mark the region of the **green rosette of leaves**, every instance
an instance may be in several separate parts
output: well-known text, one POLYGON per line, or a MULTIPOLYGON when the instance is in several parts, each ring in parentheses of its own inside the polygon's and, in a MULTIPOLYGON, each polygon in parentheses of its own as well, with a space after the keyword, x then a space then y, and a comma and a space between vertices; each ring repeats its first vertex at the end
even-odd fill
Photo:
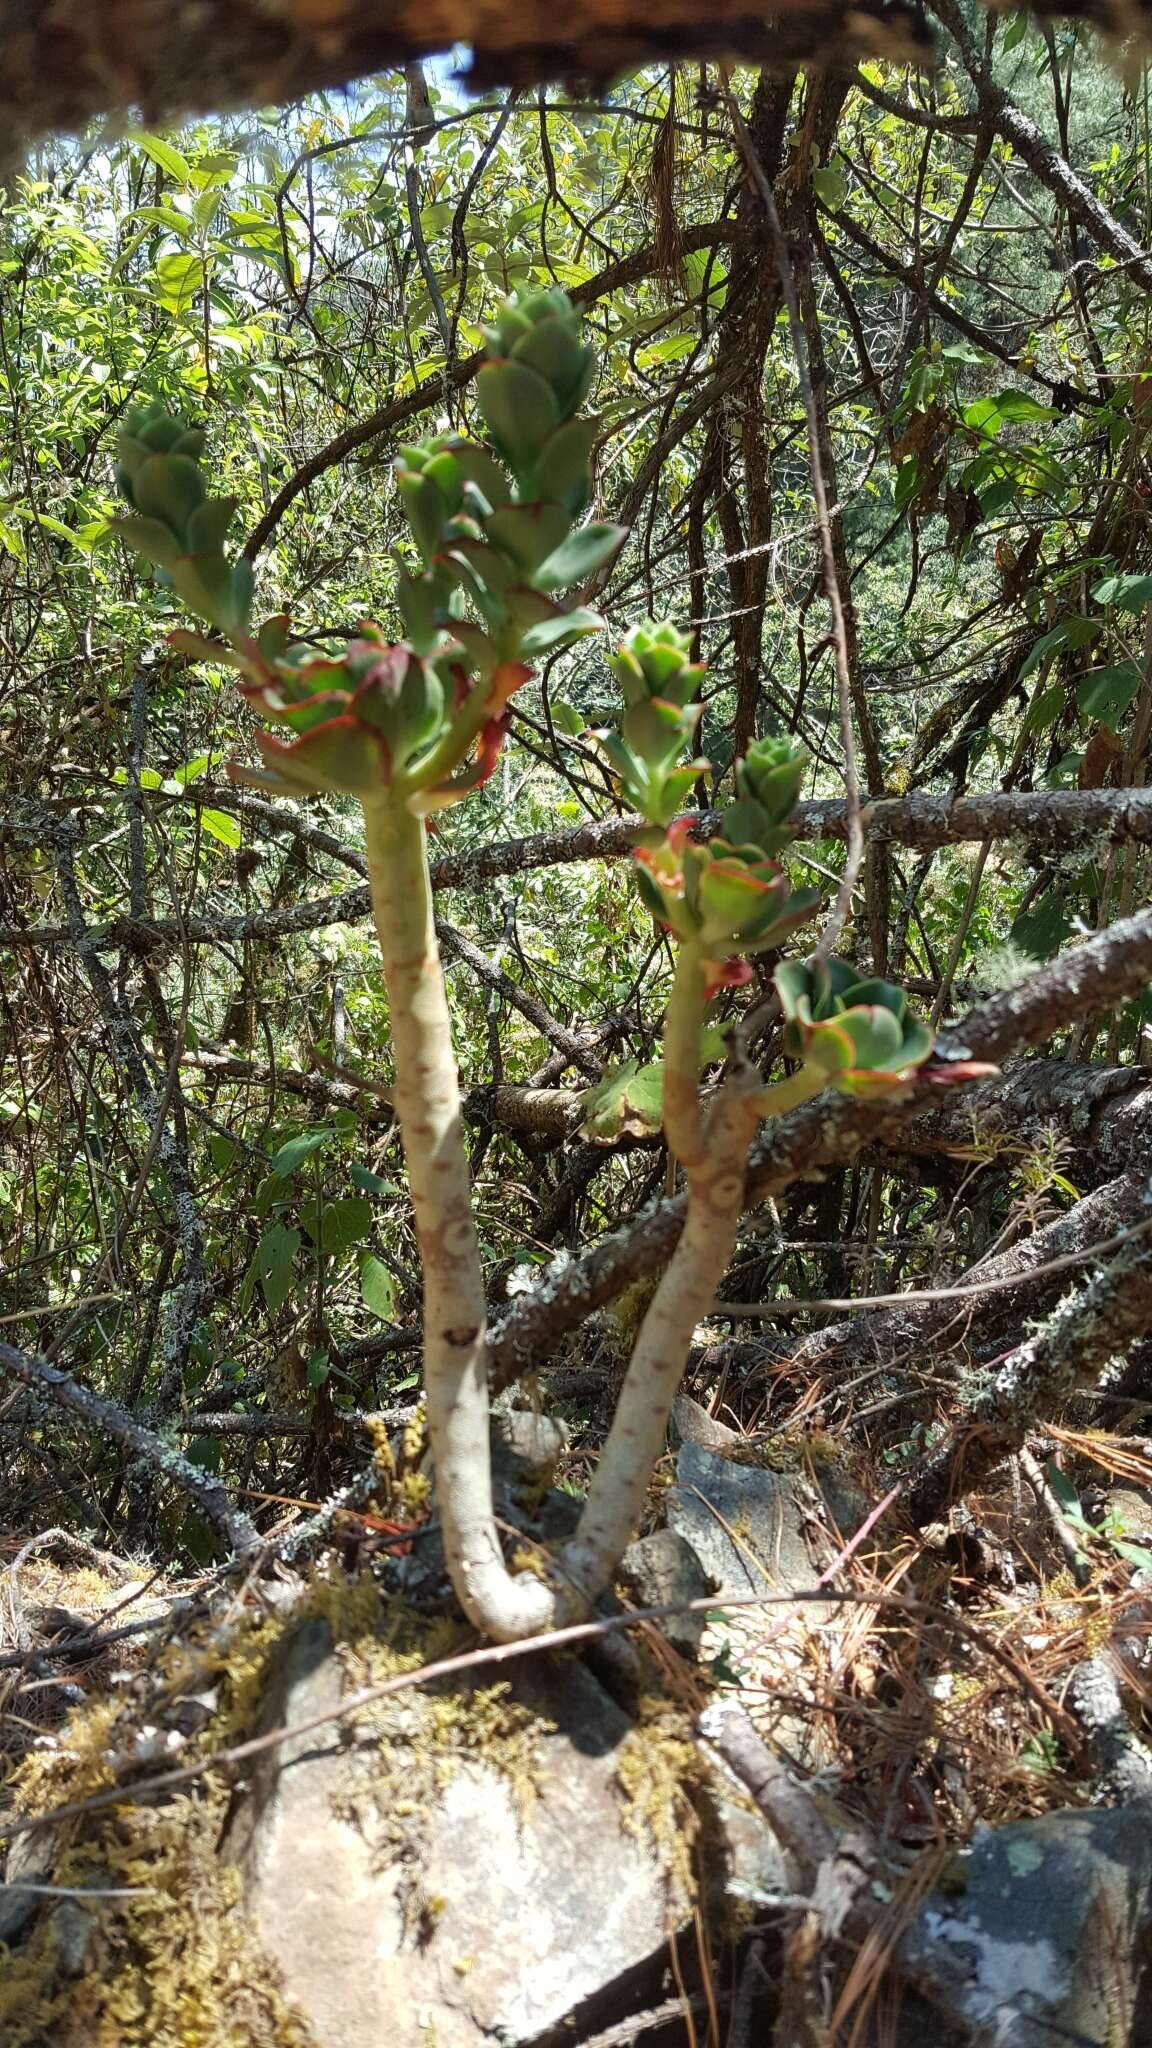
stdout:
MULTIPOLYGON (((756 743, 736 769, 737 798, 723 814, 720 833, 708 844, 698 846, 690 838, 691 820, 681 815, 654 846, 641 846, 636 853, 638 888, 648 908, 683 941, 696 944, 713 960, 753 955, 780 945, 811 917, 821 899, 816 889, 793 890, 788 874, 774 854, 789 836, 787 823, 805 773, 807 756, 788 741, 770 737, 756 743)), ((748 972, 729 968, 712 985, 746 979, 748 972)))
POLYGON ((231 565, 223 557, 222 544, 238 502, 234 497, 210 497, 199 466, 204 434, 155 403, 128 413, 117 437, 116 484, 133 510, 111 524, 128 546, 155 564, 193 612, 232 638, 246 635, 251 611, 253 581, 251 565, 244 558, 231 565))
POLYGON ((601 734, 601 743, 619 774, 624 794, 653 826, 667 827, 683 806, 697 777, 709 765, 699 758, 681 765, 684 752, 693 746, 702 708, 698 695, 704 672, 703 665, 692 663, 687 638, 671 624, 646 621, 634 627, 610 661, 625 702, 618 733, 601 734))
POLYGON ((933 1053, 934 1032, 909 1012, 903 991, 880 979, 863 979, 847 961, 816 958, 801 962, 782 962, 773 977, 785 1017, 784 1051, 828 1085, 863 1100, 880 1100, 910 1085, 933 1053))

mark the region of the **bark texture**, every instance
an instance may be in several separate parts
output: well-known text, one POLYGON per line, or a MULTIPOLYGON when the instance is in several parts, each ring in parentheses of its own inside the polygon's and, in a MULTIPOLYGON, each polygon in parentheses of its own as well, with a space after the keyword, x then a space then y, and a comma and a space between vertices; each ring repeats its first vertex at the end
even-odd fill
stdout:
MULTIPOLYGON (((15 146, 42 134, 78 129, 95 117, 136 111, 150 124, 186 114, 282 103, 464 44, 472 49, 472 82, 522 84, 548 77, 606 78, 631 65, 662 58, 730 54, 793 69, 808 62, 852 67, 863 56, 922 63, 931 56, 932 38, 919 9, 903 0, 875 0, 866 8, 835 0, 823 7, 778 0, 769 18, 740 0, 717 0, 706 10, 695 0, 663 0, 654 8, 634 0, 576 0, 559 14, 543 0, 518 0, 516 7, 475 0, 439 0, 431 7, 414 0, 113 0, 99 8, 89 0, 0 0, 0 116, 15 146)), ((1072 5, 1059 11, 1101 19, 1101 8, 1072 5)))

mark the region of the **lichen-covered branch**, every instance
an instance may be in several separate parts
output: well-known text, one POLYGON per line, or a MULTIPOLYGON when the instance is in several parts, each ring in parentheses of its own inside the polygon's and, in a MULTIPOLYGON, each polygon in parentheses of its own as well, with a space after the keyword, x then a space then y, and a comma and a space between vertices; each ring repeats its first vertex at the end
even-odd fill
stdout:
POLYGON ((1105 1367, 1152 1328, 1152 1262, 1147 1231, 1141 1232, 1081 1290, 1064 1300, 1040 1329, 1012 1352, 966 1410, 960 1429, 913 1479, 904 1498, 909 1512, 920 1527, 936 1518, 955 1495, 969 1490, 1016 1450, 1040 1418, 1058 1413, 1076 1392, 1093 1384, 1105 1367))
POLYGON ((260 1549, 260 1537, 246 1514, 232 1504, 222 1483, 202 1467, 194 1465, 156 1433, 136 1421, 115 1404, 78 1383, 71 1375, 40 1357, 0 1341, 0 1367, 34 1392, 76 1415, 91 1433, 109 1436, 136 1457, 141 1458, 188 1496, 207 1522, 219 1533, 230 1555, 245 1561, 260 1549))

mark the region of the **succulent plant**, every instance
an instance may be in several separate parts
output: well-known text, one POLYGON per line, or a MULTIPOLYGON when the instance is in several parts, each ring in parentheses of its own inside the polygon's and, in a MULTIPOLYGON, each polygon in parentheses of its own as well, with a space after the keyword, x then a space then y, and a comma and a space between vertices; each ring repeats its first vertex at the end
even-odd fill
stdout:
POLYGON ((681 808, 698 774, 708 765, 700 759, 677 767, 686 748, 692 746, 702 707, 697 700, 704 667, 691 661, 688 640, 672 624, 646 621, 634 627, 610 661, 625 700, 619 734, 602 734, 602 744, 620 775, 625 795, 652 825, 667 826, 681 808))
POLYGON ((262 633, 267 672, 240 685, 243 695, 268 721, 288 727, 293 737, 285 741, 262 731, 255 736, 263 761, 279 782, 296 791, 330 789, 369 794, 384 784, 439 732, 444 706, 444 686, 435 669, 405 647, 392 645, 379 627, 368 623, 339 656, 328 657, 302 647, 275 647, 276 621, 262 633))
POLYGON ((561 290, 506 303, 488 334, 489 358, 477 381, 479 403, 493 433, 494 450, 455 435, 401 447, 394 473, 420 561, 399 566, 397 600, 408 639, 394 646, 375 624, 333 656, 289 644, 285 619, 270 620, 254 637, 250 629, 252 571, 247 561, 228 562, 222 546, 237 501, 208 496, 200 469, 203 434, 154 405, 129 414, 119 438, 117 480, 132 512, 113 523, 125 542, 158 566, 194 612, 225 635, 227 650, 186 631, 172 637, 187 652, 231 661, 242 672, 241 690, 261 716, 292 736, 258 735, 266 786, 297 791, 341 790, 366 796, 399 780, 413 809, 426 812, 457 800, 491 773, 505 728, 507 700, 530 676, 529 662, 602 627, 599 615, 559 595, 606 564, 624 536, 622 529, 598 523, 576 524, 588 500, 595 421, 574 416, 594 375, 594 353, 582 339, 579 318, 561 290))
POLYGON ((574 417, 588 394, 595 371, 595 350, 584 341, 580 316, 562 289, 557 288, 507 301, 485 333, 487 359, 477 378, 477 399, 494 444, 516 478, 520 497, 529 500, 547 493, 568 504, 573 517, 578 517, 587 502, 588 461, 594 435, 589 422, 575 423, 574 417))
POLYGON ((247 632, 252 600, 252 570, 246 559, 229 565, 221 546, 237 505, 235 497, 209 497, 199 466, 204 434, 169 414, 156 402, 128 413, 117 437, 116 482, 133 511, 111 522, 128 546, 157 564, 191 609, 230 636, 241 636, 247 632))
POLYGON ((777 966, 774 979, 785 1017, 784 1051, 824 1077, 825 1083, 861 1099, 880 1099, 907 1086, 931 1057, 935 1035, 927 1025, 909 1014, 904 993, 881 979, 861 979, 856 969, 843 960, 814 957, 807 961, 786 961, 777 966))
POLYGON ((723 841, 699 846, 690 839, 691 821, 684 817, 677 819, 656 846, 636 849, 636 877, 641 896, 654 915, 682 940, 696 942, 709 957, 721 959, 731 954, 751 955, 778 945, 810 918, 820 899, 816 889, 794 891, 782 864, 753 846, 725 847, 723 841))
POLYGON ((791 837, 786 823, 795 807, 810 760, 806 751, 784 736, 768 736, 752 744, 744 758, 736 763, 735 776, 737 799, 725 812, 721 829, 721 842, 735 849, 746 844, 760 851, 777 852, 791 837))

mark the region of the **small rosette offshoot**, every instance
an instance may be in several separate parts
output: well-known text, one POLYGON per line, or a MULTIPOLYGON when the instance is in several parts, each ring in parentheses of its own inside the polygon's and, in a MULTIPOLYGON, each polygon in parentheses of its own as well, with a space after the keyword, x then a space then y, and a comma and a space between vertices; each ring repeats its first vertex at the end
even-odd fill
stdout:
POLYGON ((709 765, 699 758, 681 766, 684 752, 693 746, 702 708, 698 698, 704 667, 691 661, 688 640, 672 624, 646 621, 633 628, 610 661, 625 701, 618 734, 601 734, 601 743, 620 777, 623 793, 649 823, 662 828, 670 824, 684 804, 696 778, 709 765))
POLYGON ((690 839, 691 821, 684 815, 674 821, 656 844, 638 847, 636 874, 641 896, 656 918, 686 943, 694 944, 708 959, 710 988, 747 980, 746 958, 781 945, 812 916, 820 901, 817 889, 793 890, 789 876, 775 855, 790 836, 787 823, 805 772, 807 755, 787 741, 769 737, 755 744, 736 769, 737 799, 723 814, 720 833, 708 844, 696 844, 690 839))
POLYGON ((223 553, 223 542, 238 501, 233 497, 209 497, 199 464, 204 435, 155 403, 129 412, 117 436, 116 482, 133 511, 111 522, 114 529, 133 550, 157 565, 191 610, 235 642, 247 636, 252 602, 252 569, 247 559, 229 563, 223 553))
POLYGON ((607 565, 625 538, 624 529, 599 522, 578 523, 591 496, 591 454, 599 431, 596 419, 576 416, 595 373, 595 351, 583 340, 580 318, 562 289, 509 300, 486 333, 487 357, 476 382, 477 401, 491 437, 492 449, 453 436, 401 447, 395 466, 397 482, 420 554, 421 569, 403 573, 397 598, 414 648, 427 652, 441 633, 450 633, 483 676, 509 660, 532 661, 603 627, 598 615, 560 597, 607 565), (480 624, 460 620, 461 597, 478 611, 480 624))
POLYGON ((802 1061, 810 1074, 824 1084, 861 1099, 878 1100, 897 1094, 914 1082, 932 1054, 935 1040, 930 1027, 910 1014, 903 991, 880 979, 861 979, 858 970, 843 960, 814 958, 807 961, 787 961, 777 967, 774 978, 785 1019, 784 1052, 802 1061))

